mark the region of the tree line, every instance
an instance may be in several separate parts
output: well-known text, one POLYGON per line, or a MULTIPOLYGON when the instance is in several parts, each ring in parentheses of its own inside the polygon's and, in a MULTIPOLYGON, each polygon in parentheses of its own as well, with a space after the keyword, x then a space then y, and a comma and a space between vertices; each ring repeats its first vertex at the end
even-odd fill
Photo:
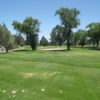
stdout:
MULTIPOLYGON (((79 29, 75 32, 73 32, 69 35, 71 36, 70 41, 70 45, 74 47, 80 47, 78 46, 84 47, 84 45, 90 45, 91 47, 91 45, 96 48, 98 49, 99 48, 100 36, 100 23, 90 23, 90 24, 86 26, 86 30, 79 29)), ((67 45, 67 38, 64 36, 68 34, 64 33, 64 30, 62 26, 57 27, 58 25, 57 26, 53 28, 51 34, 50 33, 51 39, 51 44, 56 45, 62 46, 60 45, 65 44, 67 45), (60 29, 61 28, 63 29, 60 29)))
MULTIPOLYGON (((97 22, 91 23, 88 25, 87 25, 85 30, 80 29, 75 32, 73 32, 73 30, 75 27, 76 29, 79 24, 80 26, 80 21, 78 17, 78 16, 80 13, 80 11, 75 8, 61 8, 57 10, 55 14, 56 14, 57 17, 58 15, 61 23, 60 25, 56 25, 52 30, 50 34, 50 42, 43 36, 41 39, 39 44, 44 46, 49 45, 57 45, 62 46, 60 45, 64 44, 66 45, 68 50, 70 50, 70 47, 73 46, 75 47, 80 45, 82 47, 87 44, 93 44, 93 47, 99 47, 100 37, 100 23, 97 22)), ((31 45, 29 46, 33 49, 31 50, 36 50, 38 43, 38 34, 40 31, 40 21, 31 17, 27 17, 21 22, 19 22, 15 20, 12 23, 13 28, 15 29, 17 34, 13 35, 11 33, 3 22, 3 24, 0 24, 0 46, 6 47, 5 48, 7 53, 8 51, 8 50, 13 48, 19 45, 21 46, 26 45, 31 45)))
POLYGON ((61 46, 64 42, 67 46, 67 49, 70 50, 70 47, 71 45, 75 47, 80 45, 82 47, 87 44, 89 45, 93 44, 93 47, 97 47, 97 48, 99 47, 100 37, 100 23, 96 22, 91 23, 88 25, 87 25, 85 30, 79 29, 75 32, 73 32, 73 30, 75 27, 76 29, 79 24, 80 26, 80 21, 78 17, 79 13, 80 15, 79 9, 78 11, 75 7, 74 9, 72 8, 73 9, 65 8, 60 8, 60 9, 56 11, 56 15, 60 15, 59 16, 61 23, 61 25, 56 25, 52 30, 50 34, 51 38, 51 42, 52 44, 61 46))

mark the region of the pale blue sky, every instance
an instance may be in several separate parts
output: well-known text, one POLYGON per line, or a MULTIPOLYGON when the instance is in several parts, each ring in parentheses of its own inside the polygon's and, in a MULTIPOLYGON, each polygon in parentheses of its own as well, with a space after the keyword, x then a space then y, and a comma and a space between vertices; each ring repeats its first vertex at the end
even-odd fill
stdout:
POLYGON ((86 25, 92 22, 100 22, 100 0, 0 0, 0 23, 4 22, 12 33, 16 33, 15 32, 13 29, 12 25, 11 25, 13 20, 22 21, 23 21, 24 18, 28 16, 33 16, 31 17, 36 18, 40 20, 41 24, 41 33, 40 31, 39 36, 40 38, 43 34, 48 40, 50 38, 49 34, 54 26, 60 23, 58 16, 55 16, 55 11, 61 7, 77 8, 81 13, 79 16, 81 24, 80 25, 78 28, 84 29, 86 25))

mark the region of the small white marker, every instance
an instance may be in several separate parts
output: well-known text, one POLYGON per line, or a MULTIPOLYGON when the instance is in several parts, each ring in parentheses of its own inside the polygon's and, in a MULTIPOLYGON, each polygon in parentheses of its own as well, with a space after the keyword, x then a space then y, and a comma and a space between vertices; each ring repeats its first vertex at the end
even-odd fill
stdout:
POLYGON ((40 90, 43 92, 46 90, 44 88, 40 90))
POLYGON ((12 91, 12 95, 13 94, 17 93, 17 91, 12 91))

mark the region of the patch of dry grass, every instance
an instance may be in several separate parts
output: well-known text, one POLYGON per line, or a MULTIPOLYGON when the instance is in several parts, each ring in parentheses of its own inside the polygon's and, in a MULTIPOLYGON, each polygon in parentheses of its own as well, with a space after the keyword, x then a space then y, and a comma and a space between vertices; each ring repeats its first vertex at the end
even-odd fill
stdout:
POLYGON ((34 77, 41 78, 47 78, 60 74, 62 72, 33 72, 35 73, 29 72, 23 72, 18 74, 20 75, 20 76, 24 78, 30 78, 34 77))

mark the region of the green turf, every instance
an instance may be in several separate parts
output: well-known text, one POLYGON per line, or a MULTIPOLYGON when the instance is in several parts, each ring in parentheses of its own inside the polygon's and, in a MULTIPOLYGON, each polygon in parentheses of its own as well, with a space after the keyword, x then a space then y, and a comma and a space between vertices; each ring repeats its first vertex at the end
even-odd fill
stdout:
POLYGON ((100 100, 100 51, 83 49, 80 49, 76 48, 78 49, 73 49, 70 51, 45 51, 39 50, 34 52, 29 50, 23 51, 19 51, 11 52, 7 54, 0 54, 0 100, 100 100))

